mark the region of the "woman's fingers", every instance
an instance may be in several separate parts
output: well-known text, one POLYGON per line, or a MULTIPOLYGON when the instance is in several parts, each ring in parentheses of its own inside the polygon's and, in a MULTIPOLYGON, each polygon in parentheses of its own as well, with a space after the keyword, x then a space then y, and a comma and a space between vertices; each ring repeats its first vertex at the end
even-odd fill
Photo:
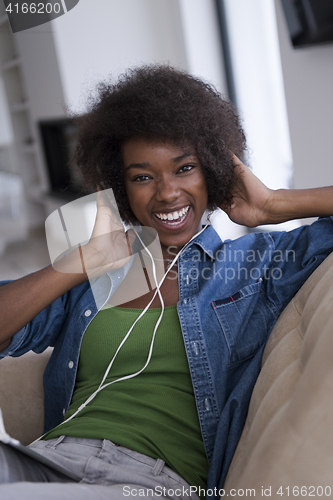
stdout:
POLYGON ((89 241, 82 249, 82 253, 85 269, 89 276, 97 276, 103 274, 109 270, 121 267, 128 261, 132 254, 132 247, 135 239, 135 235, 134 231, 125 232, 114 196, 112 189, 102 190, 98 186, 97 191, 97 213, 92 235, 89 241))
POLYGON ((97 196, 97 212, 96 219, 93 231, 92 236, 98 236, 102 234, 106 234, 112 231, 119 231, 123 230, 123 224, 122 224, 119 212, 113 193, 112 189, 104 190, 102 191, 98 189, 97 196))
MULTIPOLYGON (((52 265, 56 271, 65 273, 92 273, 96 276, 103 274, 111 269, 121 267, 128 261, 132 254, 132 247, 136 236, 133 230, 126 234, 122 222, 112 189, 102 190, 97 186, 97 193, 80 200, 73 209, 72 203, 61 211, 62 223, 57 212, 57 218, 53 217, 57 223, 56 230, 60 233, 61 226, 66 228, 66 233, 63 237, 63 241, 66 235, 70 243, 66 245, 61 241, 62 247, 58 244, 62 251, 58 257, 53 259, 52 265), (94 208, 97 200, 97 210, 91 236, 88 243, 84 243, 89 237, 87 233, 94 208)), ((89 278, 94 276, 89 274, 89 278)))
POLYGON ((229 208, 225 210, 231 220, 236 223, 250 227, 254 227, 264 223, 265 217, 265 206, 273 191, 263 184, 258 177, 233 154, 231 153, 235 168, 236 180, 233 196, 233 202, 229 208))

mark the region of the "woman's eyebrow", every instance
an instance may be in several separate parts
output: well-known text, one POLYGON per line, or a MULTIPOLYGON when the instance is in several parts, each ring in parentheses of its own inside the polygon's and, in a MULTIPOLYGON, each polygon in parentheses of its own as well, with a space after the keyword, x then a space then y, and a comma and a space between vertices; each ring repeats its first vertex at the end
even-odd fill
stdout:
POLYGON ((142 163, 132 163, 125 167, 125 172, 132 168, 147 168, 151 166, 149 162, 146 162, 142 163))
POLYGON ((172 162, 175 163, 176 163, 183 160, 184 159, 190 157, 196 157, 195 153, 193 152, 187 152, 177 157, 171 159, 172 162))

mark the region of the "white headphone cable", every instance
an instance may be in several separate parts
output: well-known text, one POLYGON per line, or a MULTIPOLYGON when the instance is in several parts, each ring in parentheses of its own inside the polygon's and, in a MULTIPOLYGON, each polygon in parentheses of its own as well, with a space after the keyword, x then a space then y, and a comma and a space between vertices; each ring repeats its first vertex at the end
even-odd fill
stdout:
MULTIPOLYGON (((133 378, 137 376, 145 370, 151 360, 154 342, 157 329, 162 319, 165 307, 164 306, 164 302, 160 292, 160 288, 169 272, 177 260, 179 256, 185 249, 193 239, 200 235, 206 228, 208 225, 207 223, 199 232, 195 234, 177 254, 159 283, 157 283, 156 268, 153 256, 138 234, 133 226, 132 228, 147 252, 152 261, 153 275, 156 286, 156 290, 152 298, 148 304, 140 314, 131 327, 119 345, 114 355, 105 372, 101 382, 97 390, 93 392, 81 406, 69 417, 58 425, 58 427, 71 420, 94 399, 99 392, 105 388, 117 382, 133 378), (105 384, 104 383, 119 352, 131 333, 135 325, 147 311, 155 298, 158 292, 161 303, 161 313, 155 325, 146 363, 138 372, 124 376, 120 378, 105 384)), ((46 434, 44 434, 34 442, 35 442, 42 438, 46 434)))

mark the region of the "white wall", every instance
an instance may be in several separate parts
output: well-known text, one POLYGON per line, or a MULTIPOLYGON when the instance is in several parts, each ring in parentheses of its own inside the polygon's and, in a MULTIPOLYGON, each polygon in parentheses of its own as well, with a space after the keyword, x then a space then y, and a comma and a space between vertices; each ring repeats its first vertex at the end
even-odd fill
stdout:
POLYGON ((215 3, 214 0, 179 0, 180 9, 188 71, 192 74, 213 84, 222 95, 227 95, 227 86, 223 58, 222 48, 215 3))
POLYGON ((333 184, 332 140, 333 136, 333 43, 326 45, 305 48, 293 49, 289 36, 285 19, 280 0, 275 0, 282 66, 293 157, 294 163, 294 188, 307 188, 333 184))
MULTIPOLYGON (((13 139, 13 133, 11 124, 10 119, 8 105, 5 97, 5 93, 2 75, 0 73, 0 149, 2 146, 6 146, 11 143, 12 143, 13 139)), ((0 167, 1 169, 1 164, 0 167)))
POLYGON ((20 57, 25 87, 30 105, 30 111, 33 121, 37 121, 41 119, 51 118, 64 115, 64 109, 65 103, 62 84, 58 68, 57 57, 54 46, 52 32, 52 22, 14 34, 20 57))
POLYGON ((274 189, 290 187, 292 174, 292 160, 285 98, 274 4, 274 0, 225 0, 229 36, 237 105, 241 116, 244 121, 244 127, 247 139, 248 151, 247 160, 253 169, 254 173, 270 188, 274 189))
POLYGON ((93 87, 95 83, 104 79, 111 75, 115 78, 126 68, 149 63, 167 62, 180 68, 187 69, 187 65, 180 16, 178 0, 100 0, 96 2, 92 0, 80 0, 79 4, 65 15, 53 21, 52 25, 56 50, 67 103, 79 111, 84 103, 84 97, 89 89, 93 87))
POLYGON ((93 87, 95 83, 111 75, 116 78, 118 74, 128 68, 146 63, 167 63, 185 70, 214 84, 221 93, 227 93, 225 80, 222 51, 214 0, 100 0, 96 3, 91 0, 80 0, 79 4, 68 13, 52 22, 53 33, 58 60, 67 103, 75 108, 82 108, 86 92, 93 87))

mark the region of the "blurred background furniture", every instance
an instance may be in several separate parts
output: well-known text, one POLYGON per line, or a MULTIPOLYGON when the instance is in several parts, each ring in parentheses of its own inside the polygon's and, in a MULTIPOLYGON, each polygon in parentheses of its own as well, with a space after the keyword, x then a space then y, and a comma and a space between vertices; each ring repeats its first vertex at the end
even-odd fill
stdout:
POLYGON ((44 406, 43 375, 46 365, 52 352, 51 347, 41 354, 36 354, 31 351, 18 358, 5 358, 0 361, 0 407, 2 410, 6 431, 13 437, 19 440, 24 444, 28 444, 33 441, 43 433, 44 421, 44 406))
POLYGON ((28 228, 22 178, 20 176, 0 171, 0 256, 2 255, 7 245, 14 241, 23 241, 27 238, 28 228))

